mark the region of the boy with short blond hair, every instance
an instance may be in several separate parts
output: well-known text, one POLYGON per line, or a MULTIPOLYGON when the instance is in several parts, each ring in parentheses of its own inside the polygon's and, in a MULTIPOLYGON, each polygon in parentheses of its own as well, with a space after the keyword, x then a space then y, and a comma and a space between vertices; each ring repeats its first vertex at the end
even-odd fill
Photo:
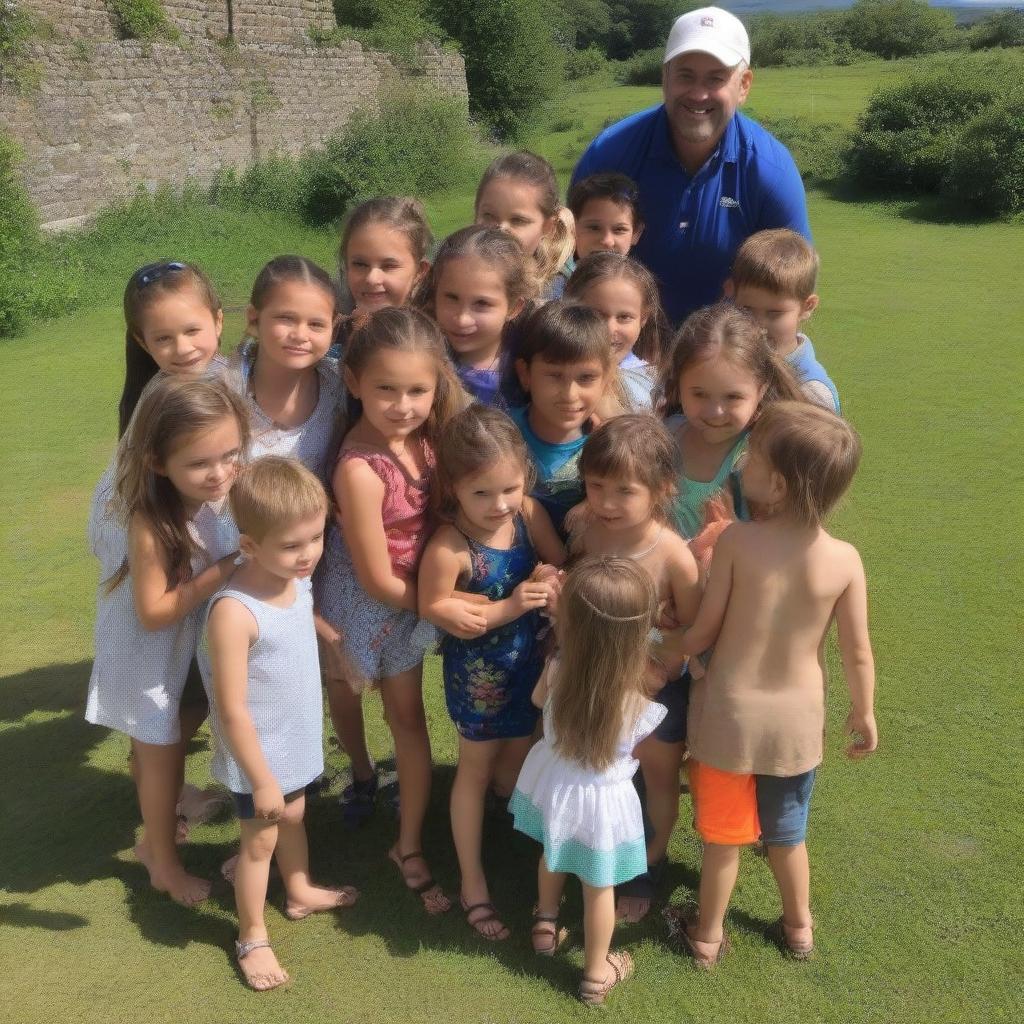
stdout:
POLYGON ((805 397, 810 401, 836 413, 840 413, 840 403, 837 389, 816 355, 811 340, 798 328, 818 309, 819 297, 815 292, 819 261, 817 252, 799 233, 786 229, 774 229, 758 232, 748 238, 738 250, 725 292, 737 305, 749 311, 767 331, 770 342, 777 352, 787 360, 799 376, 805 397))

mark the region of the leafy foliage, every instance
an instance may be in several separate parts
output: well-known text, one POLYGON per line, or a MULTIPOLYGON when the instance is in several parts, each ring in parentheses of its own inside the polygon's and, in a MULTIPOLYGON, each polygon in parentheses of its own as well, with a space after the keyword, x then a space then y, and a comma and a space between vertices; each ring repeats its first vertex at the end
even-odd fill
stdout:
POLYGON ((845 35, 852 47, 885 58, 889 58, 928 53, 948 48, 954 43, 955 21, 953 13, 948 9, 932 7, 924 0, 857 0, 845 16, 845 35))
POLYGON ((160 0, 107 0, 109 6, 116 17, 122 37, 147 41, 160 39, 177 40, 181 34, 168 19, 160 0))

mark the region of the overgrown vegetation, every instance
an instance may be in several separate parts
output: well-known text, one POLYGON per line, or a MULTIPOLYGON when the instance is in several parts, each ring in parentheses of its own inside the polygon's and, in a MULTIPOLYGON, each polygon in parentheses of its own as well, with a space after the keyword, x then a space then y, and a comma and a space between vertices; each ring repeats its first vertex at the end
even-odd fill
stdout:
POLYGON ((136 39, 149 42, 161 39, 170 40, 178 40, 181 35, 168 18, 160 0, 107 0, 108 5, 117 20, 119 31, 123 38, 136 39))
POLYGON ((394 57, 399 66, 414 70, 422 65, 419 44, 425 40, 441 46, 448 38, 431 14, 426 0, 334 0, 334 9, 338 27, 329 32, 311 31, 311 37, 321 45, 329 45, 341 40, 354 39, 369 49, 385 52, 394 57))
POLYGON ((39 28, 38 23, 13 0, 0 0, 0 82, 8 82, 19 91, 26 91, 36 86, 40 78, 41 70, 31 58, 27 45, 39 28))

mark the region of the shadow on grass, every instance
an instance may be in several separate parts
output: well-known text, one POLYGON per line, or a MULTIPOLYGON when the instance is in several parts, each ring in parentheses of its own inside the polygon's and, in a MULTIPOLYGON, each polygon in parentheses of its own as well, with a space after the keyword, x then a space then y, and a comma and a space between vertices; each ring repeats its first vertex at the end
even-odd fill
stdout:
POLYGON ((77 914, 37 909, 22 901, 8 904, 0 904, 0 926, 30 928, 57 931, 67 931, 83 927, 89 924, 89 920, 77 914))
POLYGON ((964 210, 951 199, 940 195, 893 191, 872 191, 845 178, 833 179, 820 179, 810 176, 806 180, 807 187, 815 189, 831 200, 846 204, 882 204, 891 209, 895 216, 911 223, 961 227, 980 226, 999 222, 998 218, 964 210))

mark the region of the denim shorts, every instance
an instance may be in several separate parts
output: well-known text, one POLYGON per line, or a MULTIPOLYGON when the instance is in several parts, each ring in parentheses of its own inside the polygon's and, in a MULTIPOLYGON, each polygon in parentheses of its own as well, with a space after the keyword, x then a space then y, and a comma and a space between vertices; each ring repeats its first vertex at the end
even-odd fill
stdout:
POLYGON ((687 733, 687 719, 691 679, 688 672, 684 672, 682 676, 670 681, 655 695, 651 698, 653 702, 660 704, 666 708, 667 714, 651 735, 661 742, 673 744, 685 741, 687 733))
MULTIPOLYGON (((237 816, 240 820, 251 820, 255 818, 255 808, 252 794, 232 792, 237 816)), ((292 802, 305 794, 305 787, 283 795, 286 803, 292 802)))
POLYGON ((806 836, 809 806, 815 777, 816 769, 812 769, 804 773, 790 777, 755 775, 757 807, 763 842, 767 845, 794 846, 804 842, 806 836))

